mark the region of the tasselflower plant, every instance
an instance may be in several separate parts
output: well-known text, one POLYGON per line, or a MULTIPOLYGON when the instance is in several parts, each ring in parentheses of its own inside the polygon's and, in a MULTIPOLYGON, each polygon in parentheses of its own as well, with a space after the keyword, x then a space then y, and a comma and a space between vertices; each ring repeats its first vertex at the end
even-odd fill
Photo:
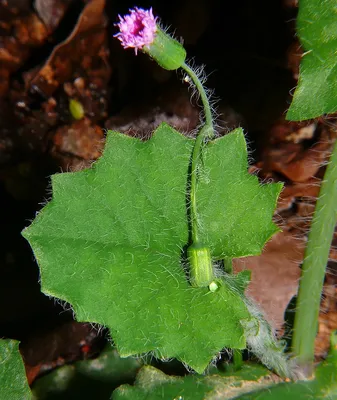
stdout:
POLYGON ((152 9, 148 10, 144 10, 140 8, 130 9, 130 14, 123 17, 119 16, 120 21, 117 25, 120 31, 115 35, 120 41, 124 48, 134 48, 136 56, 138 50, 148 53, 162 68, 169 70, 175 70, 182 66, 186 57, 186 52, 184 48, 180 43, 169 36, 157 23, 157 18, 153 16, 152 9))
POLYGON ((147 142, 115 132, 108 132, 104 153, 91 168, 78 172, 57 174, 52 177, 53 198, 22 233, 30 243, 40 268, 42 292, 68 302, 73 307, 77 320, 98 323, 108 327, 121 357, 151 352, 160 359, 176 358, 201 374, 209 364, 224 347, 238 351, 248 347, 270 368, 287 377, 292 376, 292 371, 283 350, 283 344, 276 341, 271 328, 257 308, 243 293, 249 281, 249 271, 233 274, 232 265, 233 258, 260 254, 267 240, 280 229, 271 221, 277 199, 283 185, 279 183, 260 184, 257 177, 248 173, 247 151, 243 131, 239 128, 224 136, 217 137, 213 115, 207 91, 198 73, 186 63, 186 52, 183 46, 160 27, 152 11, 135 8, 117 24, 120 30, 116 36, 124 47, 146 53, 165 69, 172 70, 182 68, 185 74, 184 81, 189 83, 200 96, 203 110, 200 125, 196 137, 183 135, 165 123, 159 126, 147 142))
POLYGON ((130 14, 123 17, 119 16, 120 21, 118 25, 120 32, 115 35, 121 42, 122 46, 125 48, 135 48, 135 53, 137 56, 137 50, 142 50, 144 46, 150 46, 153 42, 155 38, 157 30, 156 18, 153 15, 152 8, 148 10, 144 10, 136 7, 136 8, 130 10, 130 14))

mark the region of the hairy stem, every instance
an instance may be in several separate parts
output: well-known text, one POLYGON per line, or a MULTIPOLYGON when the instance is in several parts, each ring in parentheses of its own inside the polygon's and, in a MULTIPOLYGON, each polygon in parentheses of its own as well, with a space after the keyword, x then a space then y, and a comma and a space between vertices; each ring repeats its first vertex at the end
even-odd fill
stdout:
POLYGON ((205 139, 214 135, 213 121, 210 104, 205 90, 196 73, 185 63, 181 66, 190 77, 195 87, 199 92, 203 108, 205 120, 204 124, 198 133, 192 153, 191 166, 190 196, 190 197, 192 242, 197 244, 199 240, 198 233, 197 208, 196 192, 197 184, 198 166, 200 161, 202 149, 205 139))
POLYGON ((198 133, 193 150, 192 155, 191 166, 190 189, 190 200, 191 222, 191 234, 193 243, 199 243, 198 226, 197 199, 196 192, 197 191, 198 167, 200 162, 201 154, 202 149, 205 138, 207 135, 208 128, 205 124, 198 133))
POLYGON ((198 91, 199 92, 202 103, 204 114, 205 119, 205 123, 204 125, 209 127, 211 132, 209 132, 211 136, 212 135, 214 134, 213 123, 213 119, 212 115, 211 108, 206 92, 206 91, 198 77, 191 67, 190 67, 185 63, 184 62, 181 66, 189 76, 198 91))
POLYGON ((310 376, 312 372, 314 356, 314 344, 317 333, 320 303, 326 267, 328 260, 330 247, 333 235, 337 217, 337 143, 336 141, 322 183, 311 226, 302 269, 302 274, 299 286, 296 309, 292 346, 293 352, 306 375, 310 376))
POLYGON ((202 84, 197 75, 185 62, 182 67, 191 79, 195 87, 199 92, 203 108, 205 120, 204 124, 198 133, 193 150, 191 158, 191 170, 189 194, 190 206, 191 241, 192 243, 188 250, 188 254, 191 267, 190 276, 191 274, 191 284, 196 287, 207 286, 214 278, 212 263, 209 250, 200 242, 197 207, 197 196, 196 196, 198 176, 198 169, 200 165, 203 146, 206 138, 214 137, 213 118, 209 101, 205 89, 202 84))

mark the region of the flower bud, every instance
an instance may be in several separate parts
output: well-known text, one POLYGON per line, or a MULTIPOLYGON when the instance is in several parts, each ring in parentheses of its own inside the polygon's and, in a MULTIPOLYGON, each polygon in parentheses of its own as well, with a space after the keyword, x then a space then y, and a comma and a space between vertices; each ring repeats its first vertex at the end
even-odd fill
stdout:
POLYGON ((197 243, 192 245, 188 247, 187 252, 188 259, 190 264, 190 282, 192 286, 197 287, 205 287, 209 285, 214 279, 213 269, 210 251, 210 249, 201 244, 197 243))

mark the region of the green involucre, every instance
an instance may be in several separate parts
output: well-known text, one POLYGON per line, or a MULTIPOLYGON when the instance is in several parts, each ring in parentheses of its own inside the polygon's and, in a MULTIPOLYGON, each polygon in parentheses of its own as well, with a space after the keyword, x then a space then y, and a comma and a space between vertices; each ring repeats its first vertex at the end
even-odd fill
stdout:
POLYGON ((148 54, 163 68, 167 70, 175 70, 181 67, 184 62, 186 58, 186 51, 182 45, 182 44, 177 41, 170 36, 165 32, 157 25, 157 30, 155 38, 153 43, 149 46, 144 46, 143 51, 148 54))

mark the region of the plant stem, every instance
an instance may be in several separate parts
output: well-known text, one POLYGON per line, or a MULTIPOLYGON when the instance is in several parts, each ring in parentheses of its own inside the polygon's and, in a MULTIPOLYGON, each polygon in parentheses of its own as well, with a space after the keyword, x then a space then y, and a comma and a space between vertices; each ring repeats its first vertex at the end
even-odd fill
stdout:
POLYGON ((314 344, 317 333, 320 304, 321 296, 330 247, 333 235, 337 217, 337 141, 336 141, 323 179, 312 222, 308 239, 299 287, 296 308, 292 345, 293 353, 297 357, 299 365, 303 368, 303 372, 309 377, 312 373, 314 357, 314 344))
POLYGON ((199 243, 198 226, 197 200, 196 192, 197 188, 198 170, 198 165, 200 161, 202 146, 205 138, 207 134, 207 128, 208 128, 205 124, 198 133, 193 150, 192 154, 191 167, 190 192, 190 203, 191 229, 192 243, 199 243))
POLYGON ((198 216, 197 209, 197 195, 196 197, 198 174, 198 170, 201 160, 202 149, 206 138, 213 137, 214 133, 213 121, 211 107, 205 89, 202 84, 197 75, 185 62, 182 67, 189 76, 200 95, 204 112, 205 122, 197 135, 191 157, 191 169, 189 194, 190 206, 191 244, 188 250, 189 261, 191 266, 190 275, 191 284, 196 287, 207 286, 214 278, 213 270, 210 252, 200 241, 199 234, 198 216))
POLYGON ((232 258, 226 257, 227 258, 223 258, 224 267, 224 271, 229 274, 233 274, 233 265, 232 258))
POLYGON ((213 119, 212 115, 211 108, 206 92, 206 91, 198 77, 191 67, 190 67, 185 63, 183 63, 181 67, 188 74, 199 93, 201 98, 204 113, 205 119, 205 123, 204 125, 209 127, 212 131, 213 132, 209 132, 213 135, 214 134, 213 123, 213 119))
POLYGON ((181 66, 189 76, 199 93, 201 98, 205 119, 205 123, 198 133, 192 153, 191 166, 190 196, 191 220, 191 230, 192 242, 196 244, 199 242, 198 231, 197 206, 196 195, 198 166, 200 160, 202 148, 205 139, 214 135, 213 121, 210 104, 204 87, 203 86, 196 73, 185 63, 181 66))
POLYGON ((241 369, 243 365, 243 362, 242 351, 238 349, 234 349, 233 352, 233 362, 235 371, 237 371, 241 369))

